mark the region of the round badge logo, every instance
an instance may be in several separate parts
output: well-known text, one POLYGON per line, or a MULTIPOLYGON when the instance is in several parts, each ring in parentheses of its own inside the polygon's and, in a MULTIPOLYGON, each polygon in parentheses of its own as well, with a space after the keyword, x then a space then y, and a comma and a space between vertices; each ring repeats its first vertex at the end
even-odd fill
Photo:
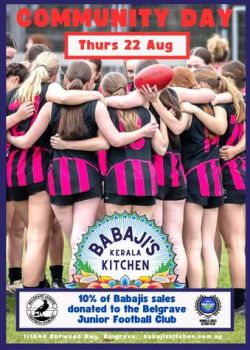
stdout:
POLYGON ((76 259, 75 263, 76 273, 71 288, 84 288, 103 289, 110 288, 114 289, 125 288, 131 289, 144 288, 148 289, 165 288, 176 288, 175 284, 177 277, 174 270, 176 266, 174 259, 173 245, 169 240, 167 234, 163 233, 162 228, 157 226, 153 220, 149 220, 144 216, 125 213, 119 214, 115 213, 113 216, 106 216, 101 220, 97 221, 95 225, 89 228, 88 232, 83 235, 77 251, 75 255, 76 259))
POLYGON ((32 322, 38 325, 46 325, 50 323, 56 318, 58 311, 58 306, 56 302, 50 295, 44 294, 35 294, 29 301, 26 306, 26 311, 29 318, 32 322))
POLYGON ((213 295, 214 296, 201 296, 197 298, 195 306, 196 310, 200 316, 202 315, 208 318, 209 318, 212 316, 216 316, 219 312, 221 309, 221 304, 220 300, 217 296, 213 295))

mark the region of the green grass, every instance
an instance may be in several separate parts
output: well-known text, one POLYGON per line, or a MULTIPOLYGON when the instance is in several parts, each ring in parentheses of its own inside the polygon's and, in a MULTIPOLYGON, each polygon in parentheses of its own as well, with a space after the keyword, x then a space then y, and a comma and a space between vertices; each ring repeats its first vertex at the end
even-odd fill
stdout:
MULTIPOLYGON (((100 332, 58 332, 17 332, 15 328, 15 297, 7 297, 7 343, 74 343, 112 343, 116 344, 121 343, 199 343, 224 343, 245 344, 245 318, 242 316, 235 317, 235 331, 233 332, 175 332, 171 331, 160 332, 150 331, 146 333, 144 332, 100 332)), ((226 251, 223 249, 221 268, 219 283, 219 288, 230 288, 230 281, 229 277, 226 251)), ((69 251, 68 247, 65 247, 64 258, 65 265, 64 274, 66 279, 69 257, 69 251)), ((47 276, 50 276, 49 270, 47 269, 47 276)))

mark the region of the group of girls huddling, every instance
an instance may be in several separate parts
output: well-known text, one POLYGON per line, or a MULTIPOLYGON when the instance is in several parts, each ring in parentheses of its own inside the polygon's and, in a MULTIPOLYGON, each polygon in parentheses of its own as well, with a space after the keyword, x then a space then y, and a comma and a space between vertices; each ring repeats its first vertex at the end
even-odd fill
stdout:
POLYGON ((71 260, 69 270, 69 282, 74 274, 75 251, 82 236, 95 221, 106 213, 136 212, 156 221, 174 244, 177 282, 188 288, 217 288, 220 269, 221 235, 228 252, 231 283, 235 291, 235 309, 243 313, 245 298, 245 142, 245 105, 244 101, 245 65, 239 61, 229 61, 216 69, 203 60, 204 48, 194 48, 186 67, 173 67, 174 77, 169 86, 158 92, 156 86, 146 86, 136 91, 132 80, 143 68, 158 63, 154 60, 125 61, 125 73, 111 72, 101 77, 101 61, 75 61, 69 64, 61 86, 57 81, 60 65, 58 57, 53 53, 34 44, 32 62, 20 64, 12 63, 7 66, 7 144, 7 180, 9 248, 9 263, 10 289, 20 279, 24 288, 49 287, 44 273, 49 252, 53 287, 57 288, 64 287, 62 279, 63 243, 63 231, 71 248, 71 260), (14 238, 15 216, 21 231, 26 227, 25 249, 23 249, 23 237, 14 238), (23 250, 22 275, 21 265, 23 250))

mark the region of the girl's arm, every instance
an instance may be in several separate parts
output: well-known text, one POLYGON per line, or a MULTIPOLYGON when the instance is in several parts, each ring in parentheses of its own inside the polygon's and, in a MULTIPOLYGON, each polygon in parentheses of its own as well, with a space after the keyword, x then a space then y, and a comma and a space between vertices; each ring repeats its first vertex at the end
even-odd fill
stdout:
POLYGON ((30 118, 34 113, 34 106, 32 102, 28 102, 20 105, 19 109, 14 113, 7 116, 6 121, 6 130, 8 130, 21 121, 30 118))
POLYGON ((212 102, 212 105, 225 104, 234 102, 233 101, 232 96, 229 92, 225 92, 223 93, 217 94, 215 98, 212 102))
POLYGON ((67 90, 63 89, 61 85, 57 83, 54 83, 50 84, 46 93, 46 100, 50 102, 59 103, 57 104, 73 105, 77 105, 85 103, 90 101, 103 99, 103 97, 100 92, 96 91, 73 90, 67 90))
POLYGON ((27 132, 25 135, 15 137, 10 134, 11 133, 7 134, 7 141, 12 144, 18 148, 23 149, 27 149, 31 147, 39 138, 45 131, 47 128, 50 122, 51 115, 52 105, 51 103, 47 102, 41 109, 35 121, 31 127, 27 132))
POLYGON ((177 94, 179 101, 179 103, 185 102, 196 103, 201 103, 205 104, 210 102, 214 100, 216 96, 214 92, 210 89, 205 88, 197 89, 190 89, 179 87, 171 87, 177 94))
MULTIPOLYGON (((246 130, 244 130, 244 134, 242 136, 240 140, 237 144, 233 146, 227 145, 222 146, 220 149, 220 158, 224 159, 225 160, 229 160, 235 157, 246 150, 246 130)), ((245 125, 244 126, 245 128, 245 125)))
POLYGON ((96 112, 95 116, 96 122, 100 131, 111 145, 114 147, 121 147, 127 145, 136 141, 141 138, 145 137, 152 138, 155 134, 158 128, 157 123, 151 122, 139 129, 131 132, 119 132, 115 127, 104 104, 102 102, 98 102, 96 108, 96 112))
POLYGON ((109 144, 107 141, 100 132, 98 132, 98 136, 86 140, 72 141, 66 141, 60 138, 60 137, 57 133, 56 135, 51 137, 51 145, 54 149, 63 150, 67 149, 74 150, 93 151, 93 152, 101 150, 108 150, 109 148, 109 144))
POLYGON ((128 109, 144 105, 147 101, 141 93, 137 90, 135 90, 127 95, 121 96, 114 96, 106 97, 105 99, 107 103, 108 106, 119 109, 128 109))
MULTIPOLYGON (((156 153, 162 156, 165 155, 169 142, 167 128, 164 122, 160 121, 160 130, 157 130, 156 134, 155 135, 151 140, 152 147, 156 153)), ((152 114, 152 120, 156 120, 155 119, 152 114)))
POLYGON ((189 119, 189 115, 182 113, 182 118, 178 120, 175 115, 175 111, 172 109, 167 109, 162 103, 160 99, 160 94, 156 86, 152 87, 148 85, 144 86, 140 89, 140 90, 143 95, 152 105, 156 111, 159 115, 161 119, 172 132, 177 135, 181 134, 187 127, 189 119))
POLYGON ((189 114, 185 113, 182 113, 182 117, 178 120, 175 116, 174 110, 171 109, 169 110, 164 106, 160 100, 151 103, 159 115, 162 120, 172 132, 176 135, 180 135, 188 126, 189 118, 189 114))
POLYGON ((222 135, 226 132, 227 126, 227 114, 224 108, 217 106, 214 107, 214 111, 215 115, 213 116, 203 111, 203 110, 196 106, 189 103, 183 103, 182 106, 185 112, 195 115, 210 131, 217 135, 222 135))

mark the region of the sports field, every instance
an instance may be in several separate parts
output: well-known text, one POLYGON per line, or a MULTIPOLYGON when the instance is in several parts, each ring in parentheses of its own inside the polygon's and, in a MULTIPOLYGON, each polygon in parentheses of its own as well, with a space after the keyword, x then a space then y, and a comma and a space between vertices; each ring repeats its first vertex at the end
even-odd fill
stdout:
MULTIPOLYGON (((101 332, 45 332, 16 332, 15 313, 15 298, 10 295, 7 299, 7 343, 93 343, 176 343, 232 343, 245 344, 245 318, 242 316, 235 316, 235 332, 181 332, 154 332, 150 331, 146 334, 143 332, 101 332)), ((227 265, 227 254, 224 248, 223 251, 219 284, 219 288, 230 288, 230 283, 227 265)), ((69 258, 69 250, 67 246, 65 246, 64 259, 64 274, 66 279, 69 258)), ((50 276, 49 271, 47 271, 47 276, 50 276)))

